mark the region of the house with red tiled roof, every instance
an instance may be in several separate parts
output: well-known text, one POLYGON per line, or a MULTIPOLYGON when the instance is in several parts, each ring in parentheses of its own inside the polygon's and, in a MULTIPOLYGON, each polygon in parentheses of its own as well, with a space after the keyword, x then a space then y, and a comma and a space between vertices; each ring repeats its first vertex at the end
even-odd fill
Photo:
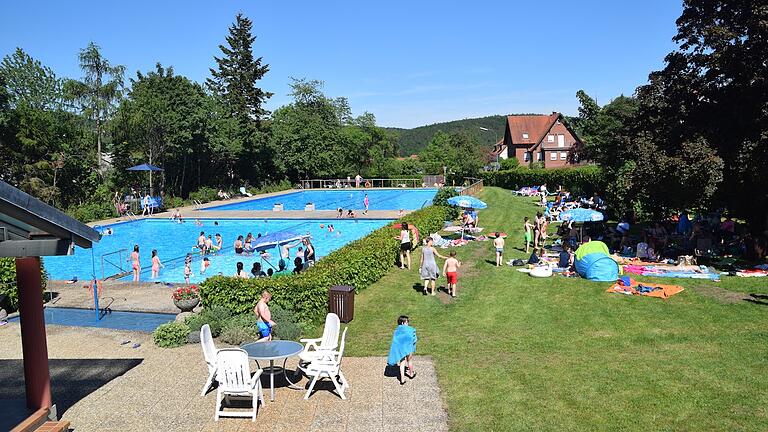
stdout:
POLYGON ((569 126, 561 113, 554 112, 550 115, 542 114, 511 115, 507 116, 504 138, 495 145, 492 155, 497 156, 500 160, 515 156, 521 165, 529 165, 535 162, 542 162, 545 168, 553 168, 575 165, 575 158, 571 153, 580 141, 574 130, 569 126))

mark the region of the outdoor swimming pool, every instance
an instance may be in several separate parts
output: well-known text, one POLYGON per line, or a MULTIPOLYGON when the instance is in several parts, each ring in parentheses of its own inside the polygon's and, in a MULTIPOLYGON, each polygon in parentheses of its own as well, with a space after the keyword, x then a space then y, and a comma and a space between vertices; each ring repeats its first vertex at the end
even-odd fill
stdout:
MULTIPOLYGON (((132 312, 115 311, 103 315, 101 319, 97 321, 94 310, 72 308, 54 307, 48 307, 44 309, 45 320, 46 324, 83 327, 91 327, 148 332, 153 332, 159 325, 175 320, 175 314, 132 312)), ((9 319, 9 321, 19 321, 19 316, 9 319)))
POLYGON ((306 204, 312 202, 317 210, 353 209, 359 211, 364 209, 364 196, 368 193, 369 203, 369 210, 416 210, 430 204, 438 189, 342 189, 340 190, 320 190, 300 191, 274 196, 259 198, 241 202, 207 208, 203 210, 272 210, 276 203, 282 203, 284 210, 304 210, 306 204))
MULTIPOLYGON (((237 261, 243 262, 246 272, 250 270, 254 262, 261 262, 265 272, 270 263, 276 268, 279 260, 278 249, 269 249, 270 258, 263 260, 257 254, 252 256, 236 255, 232 246, 238 234, 245 236, 249 231, 254 235, 281 232, 291 232, 299 234, 310 234, 319 258, 391 222, 390 220, 374 219, 309 220, 305 219, 227 219, 223 220, 201 219, 203 226, 197 226, 192 219, 181 224, 165 219, 145 219, 137 221, 119 223, 110 226, 114 233, 104 237, 89 250, 77 247, 73 256, 44 257, 44 265, 51 279, 69 280, 75 277, 82 281, 91 279, 94 270, 97 278, 131 270, 131 266, 127 259, 135 244, 140 245, 141 281, 151 281, 151 250, 157 249, 159 258, 166 267, 161 269, 157 282, 184 282, 184 258, 188 252, 193 254, 192 269, 194 273, 189 282, 198 283, 215 274, 234 275, 237 261), (208 255, 211 264, 204 274, 200 275, 201 257, 193 248, 201 231, 213 235, 220 233, 223 239, 223 250, 217 254, 208 255), (326 227, 333 223, 335 230, 331 234, 326 227), (121 253, 105 255, 122 249, 121 253)), ((291 260, 288 264, 289 269, 293 268, 292 261, 297 251, 296 247, 291 250, 291 260)), ((104 230, 108 226, 102 226, 98 230, 104 230)))

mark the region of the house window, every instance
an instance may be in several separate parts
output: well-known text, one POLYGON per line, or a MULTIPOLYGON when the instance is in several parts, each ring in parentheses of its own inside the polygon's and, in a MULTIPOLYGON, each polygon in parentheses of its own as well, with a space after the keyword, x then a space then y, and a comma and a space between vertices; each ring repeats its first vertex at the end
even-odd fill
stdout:
POLYGON ((560 152, 560 159, 562 160, 566 160, 567 158, 567 152, 560 152))
POLYGON ((550 155, 551 160, 553 161, 557 160, 557 152, 551 152, 550 155))
POLYGON ((529 140, 529 134, 527 133, 522 133, 522 138, 527 140, 528 138, 529 140))
POLYGON ((524 155, 524 160, 525 162, 529 162, 530 160, 530 152, 525 152, 524 155))
POLYGON ((555 138, 553 134, 548 134, 547 139, 547 140, 549 143, 553 143, 555 140, 555 138))
POLYGON ((563 134, 559 134, 557 135, 558 147, 562 148, 565 147, 565 137, 563 134))
POLYGON ((544 153, 545 152, 541 151, 537 153, 537 161, 542 161, 544 157, 544 153))

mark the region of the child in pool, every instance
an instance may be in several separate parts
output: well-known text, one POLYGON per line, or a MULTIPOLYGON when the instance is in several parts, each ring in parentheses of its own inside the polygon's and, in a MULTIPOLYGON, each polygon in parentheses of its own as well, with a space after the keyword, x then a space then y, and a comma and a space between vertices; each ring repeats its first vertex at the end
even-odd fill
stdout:
POLYGON ((393 334, 392 341, 387 362, 390 366, 399 365, 399 381, 401 385, 405 385, 405 376, 412 380, 416 375, 412 362, 412 357, 416 347, 417 338, 415 329, 409 325, 409 316, 401 315, 398 319, 396 328, 393 334), (405 370, 407 365, 410 375, 406 375, 405 370))
POLYGON ((185 258, 185 264, 184 273, 185 283, 188 284, 190 283, 190 277, 193 273, 191 269, 192 255, 188 253, 185 258))
POLYGON ((210 261, 208 257, 205 257, 201 262, 200 273, 201 275, 205 273, 207 269, 210 265, 210 261))
POLYGON ((161 262, 157 254, 157 250, 152 250, 152 274, 151 279, 155 279, 159 276, 159 272, 160 268, 165 266, 161 263, 161 262))

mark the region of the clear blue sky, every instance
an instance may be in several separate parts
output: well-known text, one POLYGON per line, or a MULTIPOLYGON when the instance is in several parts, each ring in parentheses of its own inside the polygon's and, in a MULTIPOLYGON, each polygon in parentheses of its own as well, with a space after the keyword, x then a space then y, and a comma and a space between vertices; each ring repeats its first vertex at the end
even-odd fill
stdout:
POLYGON ((680 0, 649 0, 638 2, 583 0, 457 2, 407 1, 361 2, 196 1, 161 1, 101 2, 89 1, 5 2, 0 15, 0 55, 6 55, 19 46, 64 77, 80 77, 76 53, 90 41, 97 43, 111 62, 127 66, 129 78, 138 70, 147 71, 158 61, 193 80, 204 82, 237 11, 243 12, 254 21, 255 51, 272 68, 263 81, 263 88, 276 94, 267 105, 271 110, 288 102, 289 76, 324 80, 327 96, 347 96, 354 112, 371 111, 383 126, 411 127, 442 121, 496 114, 561 111, 567 114, 576 114, 575 91, 583 89, 603 103, 622 93, 631 94, 636 86, 645 82, 650 71, 662 67, 664 56, 674 47, 675 21, 682 9, 680 0))

